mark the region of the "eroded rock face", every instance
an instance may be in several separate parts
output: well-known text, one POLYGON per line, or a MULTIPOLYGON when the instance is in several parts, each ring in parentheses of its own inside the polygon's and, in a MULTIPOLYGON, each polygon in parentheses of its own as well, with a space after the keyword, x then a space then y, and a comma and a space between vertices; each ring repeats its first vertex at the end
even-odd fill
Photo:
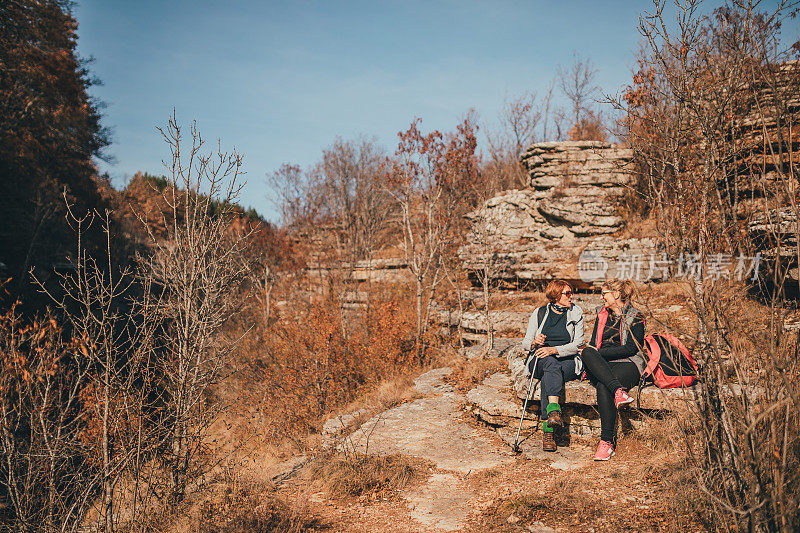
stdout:
POLYGON ((631 179, 632 150, 613 146, 609 143, 592 141, 570 141, 541 143, 533 145, 520 157, 529 172, 531 189, 544 193, 537 206, 538 211, 553 225, 565 227, 576 236, 588 236, 612 233, 621 227, 624 221, 614 212, 615 200, 624 193, 625 187, 631 179))
MULTIPOLYGON (((749 236, 761 256, 763 267, 764 278, 769 281, 774 277, 770 274, 778 268, 780 273, 785 271, 787 281, 800 281, 800 268, 798 268, 797 252, 798 238, 798 216, 795 210, 789 206, 783 208, 767 210, 753 217, 748 227, 749 236)), ((790 296, 799 297, 795 284, 789 283, 786 288, 790 296)))
MULTIPOLYGON (((459 255, 466 268, 481 275, 486 268, 493 279, 501 279, 514 282, 531 281, 543 281, 560 278, 588 286, 612 277, 647 279, 651 267, 649 262, 656 252, 656 242, 650 239, 620 239, 607 234, 585 236, 575 234, 568 226, 548 221, 538 210, 540 192, 533 190, 513 190, 491 199, 482 208, 467 215, 473 224, 465 245, 460 248, 459 255), (598 260, 597 272, 579 271, 579 259, 583 252, 591 252, 598 260)), ((651 278, 658 279, 660 274, 656 273, 651 278)))
MULTIPOLYGON (((616 209, 617 201, 631 180, 632 151, 603 142, 587 141, 541 143, 531 146, 521 158, 530 173, 530 189, 506 191, 489 200, 479 209, 465 216, 473 223, 466 244, 460 250, 460 256, 466 267, 480 275, 487 270, 491 278, 520 281, 544 281, 559 278, 590 284, 612 277, 636 277, 634 272, 624 271, 632 266, 624 260, 635 257, 644 262, 655 252, 655 243, 647 239, 618 239, 611 236, 625 224, 616 209), (588 276, 578 268, 580 253, 592 250, 601 261, 601 272, 588 276)), ((638 266, 647 269, 648 264, 638 266)))

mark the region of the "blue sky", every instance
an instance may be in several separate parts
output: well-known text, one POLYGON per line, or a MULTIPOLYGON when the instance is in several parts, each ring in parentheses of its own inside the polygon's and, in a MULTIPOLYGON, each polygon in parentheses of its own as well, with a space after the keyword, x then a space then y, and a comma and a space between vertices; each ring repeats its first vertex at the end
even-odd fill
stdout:
POLYGON ((309 167, 336 138, 373 137, 391 153, 395 148, 397 131, 407 129, 413 117, 421 117, 423 130, 451 130, 471 107, 487 122, 495 119, 505 99, 532 89, 542 95, 559 65, 569 65, 575 52, 592 60, 598 70, 597 83, 606 91, 615 91, 630 81, 630 70, 640 39, 637 28, 639 14, 653 5, 643 1, 505 1, 439 0, 369 1, 119 0, 78 0, 73 12, 78 21, 79 54, 95 58, 89 69, 104 85, 93 87, 91 93, 106 104, 103 124, 112 130, 111 163, 98 162, 119 188, 138 170, 163 173, 161 161, 170 155, 157 131, 175 108, 180 123, 196 120, 203 137, 222 140, 223 148, 235 147, 244 155, 247 185, 239 202, 276 221, 277 217, 264 176, 287 162, 309 167))

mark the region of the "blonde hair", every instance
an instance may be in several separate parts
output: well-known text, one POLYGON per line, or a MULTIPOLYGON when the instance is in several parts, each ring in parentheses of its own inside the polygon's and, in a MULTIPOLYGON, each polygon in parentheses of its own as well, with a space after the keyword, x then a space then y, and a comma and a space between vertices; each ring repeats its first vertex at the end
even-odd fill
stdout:
POLYGON ((608 290, 619 291, 622 302, 626 304, 632 299, 636 291, 636 285, 631 279, 622 280, 615 278, 613 278, 606 281, 602 286, 602 290, 608 290))

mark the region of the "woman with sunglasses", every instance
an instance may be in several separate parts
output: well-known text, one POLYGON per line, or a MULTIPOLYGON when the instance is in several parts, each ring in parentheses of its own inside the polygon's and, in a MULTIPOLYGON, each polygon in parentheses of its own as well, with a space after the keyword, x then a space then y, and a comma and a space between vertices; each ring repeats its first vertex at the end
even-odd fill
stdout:
POLYGON ((627 390, 638 384, 641 374, 645 367, 645 359, 640 352, 644 345, 645 323, 643 314, 631 305, 631 299, 635 290, 635 284, 630 280, 609 279, 602 287, 602 296, 605 304, 598 309, 597 318, 589 344, 581 352, 581 358, 588 377, 596 388, 598 409, 601 420, 601 438, 594 459, 599 461, 610 459, 615 453, 615 430, 618 410, 620 406, 630 403, 634 400, 627 394, 627 390))
POLYGON ((559 399, 564 387, 564 383, 576 379, 582 370, 580 358, 576 357, 579 348, 584 342, 584 322, 583 311, 579 306, 572 303, 573 290, 570 284, 563 280, 554 280, 548 284, 545 293, 549 303, 534 310, 529 320, 526 335, 521 347, 529 354, 527 362, 528 375, 535 370, 534 377, 540 379, 541 386, 540 415, 542 421, 543 451, 556 451, 557 447, 553 434, 554 428, 563 426, 559 399))

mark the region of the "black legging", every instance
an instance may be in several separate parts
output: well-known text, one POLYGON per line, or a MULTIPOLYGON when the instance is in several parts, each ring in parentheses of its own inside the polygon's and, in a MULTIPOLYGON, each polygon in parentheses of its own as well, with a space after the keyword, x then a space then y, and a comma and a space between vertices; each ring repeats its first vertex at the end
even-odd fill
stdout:
POLYGON ((596 388, 598 409, 601 420, 601 439, 613 443, 617 412, 614 401, 615 391, 621 387, 630 388, 638 384, 640 377, 639 369, 634 363, 627 361, 621 361, 610 363, 601 356, 595 348, 587 347, 581 352, 581 357, 588 376, 596 388))

